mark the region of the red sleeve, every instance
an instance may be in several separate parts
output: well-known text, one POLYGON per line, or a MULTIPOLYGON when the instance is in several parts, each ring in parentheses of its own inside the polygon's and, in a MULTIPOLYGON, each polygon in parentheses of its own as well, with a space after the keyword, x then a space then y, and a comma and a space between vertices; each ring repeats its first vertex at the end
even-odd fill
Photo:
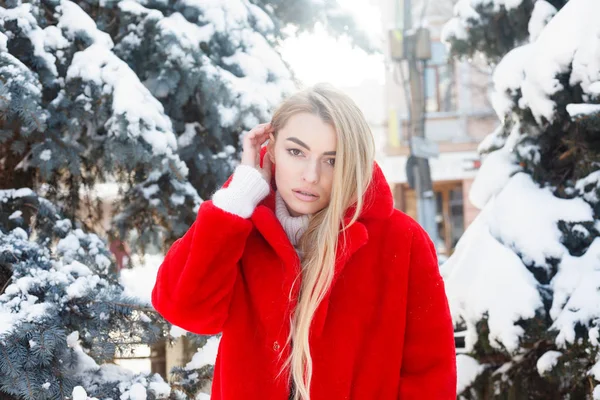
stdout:
POLYGON ((407 301, 407 316, 404 341, 403 359, 401 370, 399 399, 406 400, 456 400, 456 358, 453 327, 443 280, 440 274, 434 246, 428 235, 419 225, 415 227, 411 247, 407 301))
POLYGON ((157 277, 152 293, 152 305, 166 320, 188 331, 200 334, 215 334, 221 331, 227 317, 234 284, 238 276, 238 263, 242 256, 247 239, 252 228, 252 221, 224 211, 213 205, 210 199, 201 204, 195 221, 188 231, 172 245, 158 271, 157 277))

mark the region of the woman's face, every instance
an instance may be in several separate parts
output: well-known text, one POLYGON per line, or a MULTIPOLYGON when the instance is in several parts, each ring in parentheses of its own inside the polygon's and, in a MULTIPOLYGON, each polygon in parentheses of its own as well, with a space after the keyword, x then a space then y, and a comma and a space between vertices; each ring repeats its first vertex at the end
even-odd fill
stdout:
POLYGON ((275 176, 277 188, 288 208, 292 216, 316 213, 326 207, 330 201, 334 172, 335 155, 337 140, 334 128, 316 115, 308 113, 298 113, 289 118, 286 124, 278 131, 276 141, 272 136, 269 145, 269 151, 275 164, 275 176))

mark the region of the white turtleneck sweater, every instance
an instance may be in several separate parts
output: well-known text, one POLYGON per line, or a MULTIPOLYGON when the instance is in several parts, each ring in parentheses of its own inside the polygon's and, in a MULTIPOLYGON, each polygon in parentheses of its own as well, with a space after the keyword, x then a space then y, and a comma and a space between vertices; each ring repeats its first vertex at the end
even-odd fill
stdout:
MULTIPOLYGON (((246 165, 239 165, 235 170, 231 181, 228 187, 220 189, 212 196, 213 204, 223 210, 234 214, 244 218, 249 218, 258 204, 269 194, 270 189, 269 185, 257 169, 246 165)), ((291 243, 298 250, 297 246, 300 238, 308 226, 310 215, 304 215, 297 217, 291 216, 287 207, 280 193, 276 191, 276 202, 275 213, 291 243)))

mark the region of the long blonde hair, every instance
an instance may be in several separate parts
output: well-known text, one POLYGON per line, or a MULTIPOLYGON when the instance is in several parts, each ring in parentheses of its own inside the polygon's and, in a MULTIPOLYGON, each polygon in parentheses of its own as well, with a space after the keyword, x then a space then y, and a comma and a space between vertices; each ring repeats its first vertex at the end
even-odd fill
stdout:
MULTIPOLYGON (((355 103, 346 95, 327 84, 319 84, 295 94, 284 101, 275 112, 271 122, 276 136, 292 115, 303 112, 311 113, 320 117, 323 121, 332 125, 337 135, 336 157, 332 190, 329 205, 312 216, 308 228, 300 239, 299 246, 303 256, 301 267, 302 275, 299 300, 290 320, 290 333, 285 344, 293 344, 290 356, 283 364, 278 377, 287 372, 295 385, 294 400, 310 400, 310 389, 313 367, 309 343, 310 326, 317 308, 330 288, 334 274, 334 268, 338 244, 338 236, 343 233, 343 247, 345 243, 345 230, 357 220, 363 207, 363 197, 371 179, 375 154, 375 145, 371 131, 362 113, 355 103), (346 227, 344 224, 344 216, 350 206, 356 206, 355 212, 346 227)), ((292 301, 292 290, 289 297, 292 301)))

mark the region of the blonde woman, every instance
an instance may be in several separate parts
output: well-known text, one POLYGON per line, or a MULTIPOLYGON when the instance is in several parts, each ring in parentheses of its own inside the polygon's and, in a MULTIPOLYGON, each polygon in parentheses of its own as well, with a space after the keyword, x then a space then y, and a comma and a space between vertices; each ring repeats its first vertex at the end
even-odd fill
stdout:
POLYGON ((456 365, 452 323, 434 248, 425 231, 412 219, 394 208, 391 190, 374 159, 373 137, 361 112, 350 98, 327 85, 318 85, 291 96, 280 105, 270 123, 257 126, 244 137, 242 161, 224 186, 202 205, 190 230, 170 248, 159 270, 152 296, 153 307, 172 323, 197 334, 222 334, 214 372, 211 400, 338 400, 456 399, 456 365))

